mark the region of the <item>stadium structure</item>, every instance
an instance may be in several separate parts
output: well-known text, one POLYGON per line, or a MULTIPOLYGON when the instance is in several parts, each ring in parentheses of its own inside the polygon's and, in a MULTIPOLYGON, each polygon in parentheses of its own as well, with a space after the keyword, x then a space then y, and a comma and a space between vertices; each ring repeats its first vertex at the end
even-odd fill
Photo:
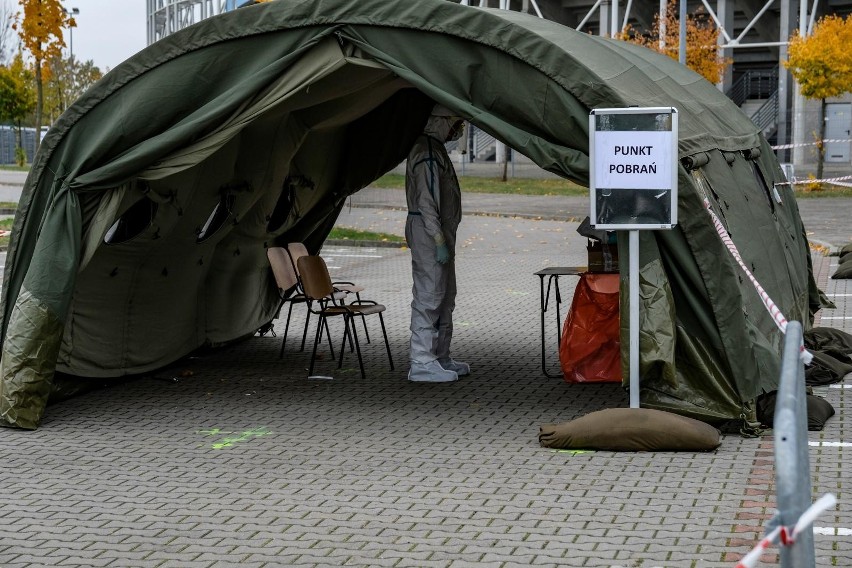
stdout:
MULTIPOLYGON (((799 94, 794 80, 781 63, 787 59, 787 42, 793 33, 809 34, 817 20, 830 13, 844 17, 852 13, 852 0, 687 0, 687 12, 691 14, 701 11, 715 22, 720 31, 721 55, 733 61, 717 86, 740 106, 776 148, 781 162, 791 164, 790 169, 801 177, 815 169, 816 155, 815 135, 821 118, 819 102, 806 100, 799 94)), ((472 8, 491 8, 520 11, 558 22, 581 31, 604 36, 615 36, 627 25, 639 31, 651 29, 658 14, 666 10, 667 0, 455 0, 472 8)), ((203 19, 254 4, 255 0, 147 0, 147 39, 149 44, 203 19)), ((825 176, 845 176, 852 173, 852 93, 842 97, 826 100, 825 161, 825 176)), ((485 142, 483 155, 500 156, 500 151, 493 151, 494 145, 485 142)))

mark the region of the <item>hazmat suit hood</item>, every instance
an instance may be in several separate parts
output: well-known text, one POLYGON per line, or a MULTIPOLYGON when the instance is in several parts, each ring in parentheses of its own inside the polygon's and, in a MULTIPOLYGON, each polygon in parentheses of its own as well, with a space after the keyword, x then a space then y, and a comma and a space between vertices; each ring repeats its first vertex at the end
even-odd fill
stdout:
POLYGON ((432 137, 443 143, 447 141, 453 126, 461 117, 434 116, 434 115, 429 117, 429 118, 424 129, 424 134, 432 137))

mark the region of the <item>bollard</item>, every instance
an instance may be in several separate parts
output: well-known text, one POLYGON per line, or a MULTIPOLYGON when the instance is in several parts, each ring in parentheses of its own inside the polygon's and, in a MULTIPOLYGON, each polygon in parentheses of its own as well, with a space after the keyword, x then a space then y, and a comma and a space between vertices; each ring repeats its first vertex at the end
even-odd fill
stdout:
MULTIPOLYGON (((801 323, 790 321, 787 326, 774 422, 774 433, 777 503, 778 515, 776 519, 783 527, 793 527, 805 511, 810 507, 812 490, 809 465, 806 397, 804 373, 804 365, 800 357, 803 334, 801 323)), ((813 529, 810 523, 797 536, 791 545, 780 547, 781 568, 815 568, 815 560, 813 529)))

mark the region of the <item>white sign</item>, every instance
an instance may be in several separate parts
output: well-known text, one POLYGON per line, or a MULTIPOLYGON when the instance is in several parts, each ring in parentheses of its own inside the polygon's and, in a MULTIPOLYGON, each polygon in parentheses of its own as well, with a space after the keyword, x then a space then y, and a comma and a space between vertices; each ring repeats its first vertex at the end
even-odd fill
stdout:
POLYGON ((671 183, 672 156, 671 149, 671 132, 600 131, 596 135, 596 151, 595 176, 597 187, 629 189, 670 189, 671 183))
POLYGON ((677 110, 671 107, 659 107, 643 108, 632 107, 612 109, 593 109, 589 118, 590 154, 590 196, 591 224, 594 228, 608 230, 669 229, 677 225, 677 165, 678 123, 677 110))

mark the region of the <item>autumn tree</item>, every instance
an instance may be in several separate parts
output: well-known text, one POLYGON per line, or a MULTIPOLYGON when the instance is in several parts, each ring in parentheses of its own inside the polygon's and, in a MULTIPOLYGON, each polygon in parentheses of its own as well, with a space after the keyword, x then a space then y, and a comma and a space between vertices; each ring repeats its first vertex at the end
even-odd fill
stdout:
POLYGON ((35 98, 32 88, 32 75, 24 64, 22 57, 19 53, 12 61, 9 66, 0 66, 0 122, 13 122, 17 127, 17 154, 22 153, 21 126, 21 121, 32 112, 35 106, 35 98))
POLYGON ((55 57, 48 62, 49 76, 45 83, 44 94, 44 113, 49 122, 53 122, 78 98, 90 87, 102 77, 102 71, 90 60, 83 62, 75 59, 55 57))
POLYGON ((44 99, 43 86, 46 70, 45 63, 53 57, 61 57, 62 50, 65 46, 63 35, 63 28, 76 26, 74 19, 66 13, 59 0, 19 0, 19 4, 22 9, 18 14, 14 27, 18 32, 24 48, 30 53, 34 60, 34 72, 36 88, 36 110, 35 114, 36 150, 39 143, 44 99))
POLYGON ((820 118, 817 139, 818 160, 817 179, 823 179, 826 98, 840 96, 852 90, 852 18, 828 15, 817 22, 811 35, 802 37, 797 31, 791 38, 788 49, 788 59, 784 64, 798 83, 802 96, 809 99, 820 99, 820 118))
MULTIPOLYGON (((687 15, 686 28, 686 66, 713 83, 719 82, 725 69, 731 64, 731 60, 721 56, 718 41, 720 32, 711 19, 700 9, 696 13, 687 15)), ((675 0, 671 0, 668 4, 664 15, 657 14, 651 30, 646 33, 641 33, 628 24, 618 38, 638 44, 668 56, 675 60, 679 60, 679 28, 678 5, 675 0)))
POLYGON ((6 64, 7 60, 12 49, 12 26, 14 19, 14 14, 7 0, 0 0, 0 65, 6 64))

